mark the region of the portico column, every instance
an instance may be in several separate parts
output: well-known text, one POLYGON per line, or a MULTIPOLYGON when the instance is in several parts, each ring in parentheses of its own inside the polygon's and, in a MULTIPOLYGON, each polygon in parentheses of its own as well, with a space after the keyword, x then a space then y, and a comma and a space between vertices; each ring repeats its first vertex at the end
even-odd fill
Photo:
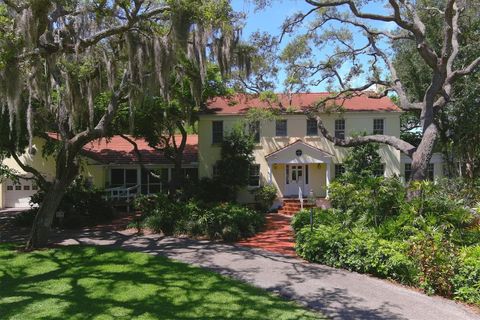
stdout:
POLYGON ((329 197, 328 190, 330 182, 330 162, 326 163, 326 198, 328 198, 329 197))
POLYGON ((273 178, 272 167, 272 163, 269 163, 269 184, 272 184, 273 182, 273 178))

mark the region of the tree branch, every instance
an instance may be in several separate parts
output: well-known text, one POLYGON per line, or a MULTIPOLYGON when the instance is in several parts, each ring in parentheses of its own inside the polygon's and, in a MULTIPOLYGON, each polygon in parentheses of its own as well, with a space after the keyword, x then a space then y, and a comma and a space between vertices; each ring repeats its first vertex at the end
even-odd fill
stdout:
POLYGON ((316 119, 318 123, 318 127, 323 136, 332 143, 337 146, 344 147, 349 147, 367 144, 370 143, 379 143, 389 145, 402 152, 411 158, 416 149, 416 147, 400 139, 393 136, 383 135, 372 135, 353 137, 347 137, 343 139, 338 138, 331 135, 327 129, 326 129, 320 116, 317 116, 316 119))
POLYGON ((127 136, 123 134, 118 135, 132 145, 134 149, 134 152, 136 155, 138 159, 138 164, 140 165, 141 169, 147 172, 152 176, 157 179, 158 179, 162 178, 146 167, 143 162, 143 157, 138 147, 138 145, 134 140, 127 136))
POLYGON ((39 171, 32 167, 23 163, 19 158, 15 152, 11 152, 11 156, 23 171, 33 174, 35 178, 42 190, 46 190, 48 183, 47 181, 42 175, 39 171))

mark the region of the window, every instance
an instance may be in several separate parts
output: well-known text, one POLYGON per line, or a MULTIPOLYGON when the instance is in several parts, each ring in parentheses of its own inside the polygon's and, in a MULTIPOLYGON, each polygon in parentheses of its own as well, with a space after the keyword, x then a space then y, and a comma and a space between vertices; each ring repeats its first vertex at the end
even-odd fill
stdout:
POLYGON ((308 186, 309 182, 309 166, 307 163, 305 166, 305 184, 307 184, 308 186))
POLYGON ((29 191, 30 190, 30 186, 26 185, 24 186, 23 187, 24 192, 25 191, 29 191))
POLYGON ((14 187, 13 189, 13 186, 7 186, 7 191, 13 191, 14 187))
POLYGON ((260 141, 260 123, 259 121, 255 121, 250 123, 249 124, 249 133, 253 138, 255 143, 259 143, 260 141))
POLYGON ((345 168, 343 164, 335 164, 335 177, 339 177, 343 175, 345 172, 345 168))
POLYGON ((345 120, 343 119, 339 119, 335 120, 335 137, 340 139, 344 139, 345 137, 345 120))
POLYGON ((287 120, 276 120, 276 136, 287 136, 287 120))
POLYGON ((32 185, 32 190, 35 190, 33 191, 38 190, 38 186, 35 184, 32 185))
POLYGON ((374 175, 378 177, 384 176, 385 169, 385 165, 383 163, 380 168, 379 168, 374 171, 374 175))
POLYGON ((318 127, 316 119, 307 119, 307 136, 317 136, 318 134, 318 127))
POLYGON ((374 119, 373 122, 373 134, 377 134, 381 135, 384 134, 384 119, 374 119))
POLYGON ((222 143, 223 139, 223 121, 212 121, 212 144, 217 144, 222 143))
POLYGON ((126 188, 132 187, 137 185, 137 169, 111 169, 110 182, 111 187, 128 187, 126 188))
POLYGON ((20 185, 16 185, 15 188, 16 191, 22 190, 22 186, 20 185))
POLYGON ((218 164, 215 164, 212 168, 212 177, 214 178, 218 178, 220 174, 219 169, 219 168, 218 164))
POLYGON ((253 187, 257 187, 260 186, 260 165, 256 164, 252 164, 254 165, 250 165, 249 170, 249 186, 253 187))
POLYGON ((411 166, 411 164, 405 164, 404 167, 404 171, 405 181, 409 181, 411 176, 412 171, 411 166))
POLYGON ((141 193, 144 194, 160 193, 163 190, 165 190, 169 180, 169 168, 162 168, 160 169, 152 170, 154 175, 152 175, 148 170, 142 170, 141 175, 141 193))
MULTIPOLYGON (((411 177, 412 171, 411 164, 406 164, 405 163, 404 170, 405 181, 409 181, 411 177)), ((434 165, 435 164, 432 163, 428 164, 427 173, 427 179, 432 180, 434 180, 434 165)))
POLYGON ((427 177, 428 179, 433 181, 434 179, 434 165, 433 163, 429 163, 428 165, 427 172, 427 177))

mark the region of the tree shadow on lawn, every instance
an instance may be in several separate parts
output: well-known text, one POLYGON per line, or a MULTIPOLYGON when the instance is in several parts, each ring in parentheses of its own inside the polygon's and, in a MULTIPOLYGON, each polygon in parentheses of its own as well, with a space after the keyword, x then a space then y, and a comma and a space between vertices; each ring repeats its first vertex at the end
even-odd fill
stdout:
POLYGON ((317 316, 277 297, 267 295, 261 290, 201 269, 156 256, 98 247, 72 246, 29 253, 16 253, 12 245, 0 245, 0 319, 88 319, 100 316, 105 319, 213 319, 224 318, 247 319, 313 319, 317 316))
POLYGON ((181 239, 156 235, 134 237, 113 232, 108 235, 88 232, 75 236, 76 243, 83 244, 93 244, 118 247, 131 251, 141 251, 155 255, 159 255, 182 260, 239 280, 254 283, 263 283, 262 287, 285 298, 295 300, 312 309, 318 310, 333 318, 344 319, 405 319, 393 311, 399 307, 394 304, 386 302, 376 307, 367 307, 365 298, 361 298, 354 296, 345 290, 334 288, 327 289, 320 287, 313 288, 309 294, 300 294, 296 291, 299 285, 312 285, 306 282, 310 279, 321 279, 332 276, 338 279, 345 277, 347 271, 316 264, 310 264, 298 258, 235 245, 187 239, 181 239), (267 280, 273 267, 286 277, 279 279, 267 280), (237 269, 241 269, 240 273, 237 269))

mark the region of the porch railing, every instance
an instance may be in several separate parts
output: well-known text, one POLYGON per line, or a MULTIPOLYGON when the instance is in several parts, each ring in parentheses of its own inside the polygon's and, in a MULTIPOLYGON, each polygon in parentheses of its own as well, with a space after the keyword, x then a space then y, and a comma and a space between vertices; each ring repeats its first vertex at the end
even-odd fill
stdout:
POLYGON ((139 185, 134 185, 136 186, 128 187, 124 186, 112 188, 105 189, 104 199, 107 200, 119 201, 122 200, 129 201, 137 196, 137 195, 139 191, 139 185))
POLYGON ((300 202, 301 208, 302 211, 303 209, 303 203, 304 201, 303 196, 303 192, 301 187, 299 185, 298 190, 299 190, 298 193, 298 197, 300 202))

